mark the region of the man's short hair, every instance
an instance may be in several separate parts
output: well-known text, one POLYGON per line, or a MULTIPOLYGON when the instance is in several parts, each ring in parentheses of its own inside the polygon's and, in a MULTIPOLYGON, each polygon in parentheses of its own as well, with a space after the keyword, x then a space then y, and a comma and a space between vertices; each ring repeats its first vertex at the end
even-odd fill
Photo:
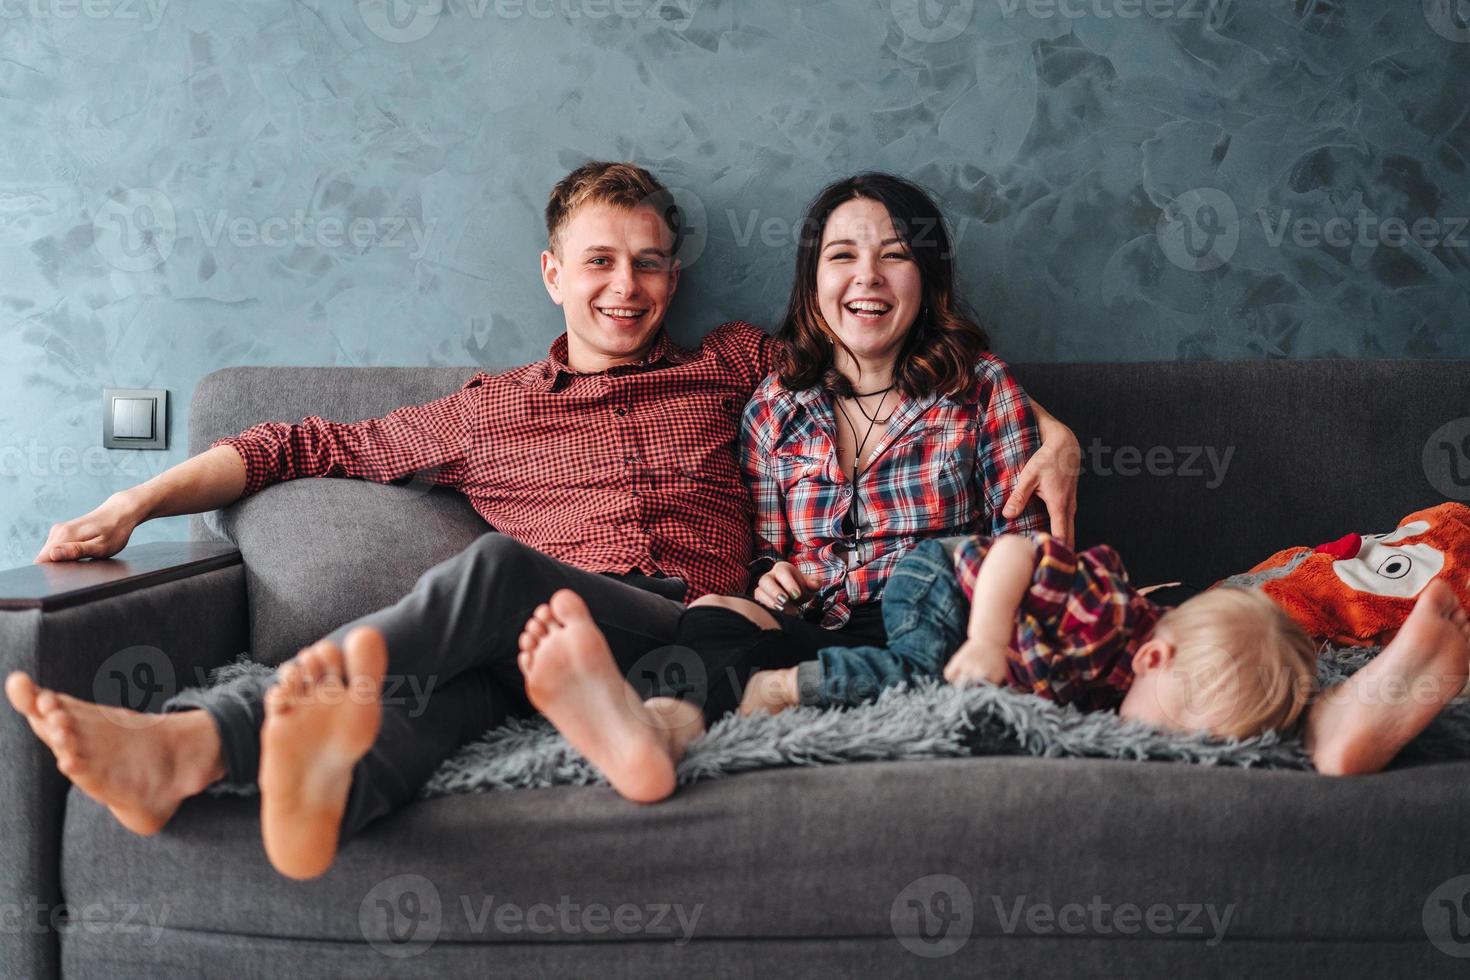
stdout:
POLYGON ((671 194, 648 170, 629 162, 592 161, 573 170, 558 182, 551 192, 545 211, 549 248, 558 251, 560 232, 577 209, 588 204, 605 204, 628 209, 641 206, 653 208, 663 219, 674 238, 674 252, 680 239, 680 216, 671 194))

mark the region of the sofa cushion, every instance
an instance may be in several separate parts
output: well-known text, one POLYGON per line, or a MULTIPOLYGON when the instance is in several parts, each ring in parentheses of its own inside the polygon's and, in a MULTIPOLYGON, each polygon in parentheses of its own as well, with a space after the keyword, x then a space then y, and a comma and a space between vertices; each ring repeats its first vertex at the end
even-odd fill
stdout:
MULTIPOLYGON (((981 758, 773 770, 695 785, 656 807, 630 804, 601 786, 496 792, 421 801, 406 807, 350 841, 325 877, 300 884, 275 875, 262 855, 255 800, 204 796, 188 801, 161 835, 144 839, 121 829, 106 811, 73 790, 66 811, 63 891, 70 903, 167 915, 158 935, 235 934, 318 943, 371 943, 391 957, 390 921, 399 940, 445 951, 460 945, 545 943, 623 942, 631 958, 650 945, 665 951, 687 932, 694 948, 747 939, 878 939, 886 952, 923 948, 916 907, 957 916, 947 974, 981 975, 987 940, 1060 940, 1069 951, 1088 938, 1115 948, 1184 943, 1197 956, 1228 956, 1206 941, 1223 932, 1223 949, 1255 943, 1393 944, 1407 956, 1458 967, 1425 937, 1426 907, 1439 887, 1470 868, 1470 762, 1414 766, 1366 777, 1339 780, 1301 772, 1227 769, 1181 764, 1021 758, 981 758), (646 928, 628 933, 593 921, 591 910, 621 907, 646 928), (1162 906, 1174 926, 1159 930, 1125 919, 1125 907, 1162 906), (530 909, 572 907, 571 918, 530 909), (655 929, 652 907, 670 909, 655 929)), ((106 937, 110 946, 144 941, 141 935, 106 937)))
POLYGON ((460 493, 424 484, 393 486, 346 479, 307 479, 274 485, 209 517, 219 531, 241 549, 245 564, 253 657, 274 665, 347 622, 400 600, 428 568, 458 553, 491 528, 460 493))

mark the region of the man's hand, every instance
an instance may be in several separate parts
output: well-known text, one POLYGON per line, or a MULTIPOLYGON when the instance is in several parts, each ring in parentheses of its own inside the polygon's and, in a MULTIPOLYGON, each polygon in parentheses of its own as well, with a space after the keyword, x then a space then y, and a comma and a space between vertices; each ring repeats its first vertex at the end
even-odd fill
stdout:
POLYGON ((1043 441, 1040 447, 1023 467, 1015 487, 1005 503, 1002 513, 1008 520, 1018 517, 1034 493, 1046 504, 1050 523, 1050 533, 1069 546, 1074 545, 1077 498, 1077 484, 1081 466, 1080 444, 1074 433, 1039 406, 1033 403, 1043 441))
POLYGON ((791 562, 782 561, 776 563, 771 570, 761 577, 754 592, 754 598, 762 605, 776 612, 792 610, 810 597, 815 591, 814 587, 791 562))
POLYGON ((782 669, 757 671, 750 678, 738 709, 738 715, 747 716, 758 712, 777 713, 787 708, 799 706, 800 702, 797 678, 797 667, 782 669))
POLYGON ((960 686, 982 682, 999 685, 1005 680, 1008 652, 1007 646, 989 644, 979 640, 969 639, 957 650, 945 666, 944 678, 950 685, 960 686))
POLYGON ((34 560, 35 563, 73 561, 85 558, 106 558, 115 555, 126 546, 132 532, 147 517, 136 496, 124 492, 115 494, 95 510, 78 518, 52 526, 45 544, 34 560))

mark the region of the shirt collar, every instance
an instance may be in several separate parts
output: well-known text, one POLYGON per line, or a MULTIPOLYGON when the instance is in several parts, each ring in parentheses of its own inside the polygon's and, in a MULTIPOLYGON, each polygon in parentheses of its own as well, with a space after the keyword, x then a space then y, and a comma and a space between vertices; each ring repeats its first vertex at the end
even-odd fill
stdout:
MULTIPOLYGON (((542 391, 553 391, 563 376, 572 377, 578 375, 567 364, 568 344, 567 333, 562 333, 550 346, 547 357, 540 364, 540 371, 532 373, 528 381, 529 386, 542 391)), ((669 339, 666 332, 661 329, 653 345, 646 356, 639 361, 611 369, 622 372, 647 370, 661 366, 684 364, 695 359, 696 353, 678 346, 669 339)))
POLYGON ((827 394, 824 388, 819 384, 815 384, 806 388, 797 390, 790 393, 796 404, 807 407, 824 398, 827 394))

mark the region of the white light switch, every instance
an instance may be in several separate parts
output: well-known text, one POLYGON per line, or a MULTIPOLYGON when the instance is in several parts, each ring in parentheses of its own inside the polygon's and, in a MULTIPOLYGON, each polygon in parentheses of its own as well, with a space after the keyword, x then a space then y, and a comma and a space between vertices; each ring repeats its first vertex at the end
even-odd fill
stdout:
POLYGON ((113 435, 118 438, 141 439, 154 439, 153 416, 153 403, 151 399, 115 398, 113 402, 113 435))
POLYGON ((132 399, 116 398, 112 401, 113 417, 112 429, 114 437, 121 438, 133 438, 133 424, 132 399))
POLYGON ((105 448, 123 450, 166 450, 168 446, 168 393, 165 388, 103 388, 102 410, 103 422, 103 444, 105 448))
POLYGON ((133 402, 132 407, 134 437, 142 439, 154 439, 154 404, 153 400, 129 399, 133 402))

